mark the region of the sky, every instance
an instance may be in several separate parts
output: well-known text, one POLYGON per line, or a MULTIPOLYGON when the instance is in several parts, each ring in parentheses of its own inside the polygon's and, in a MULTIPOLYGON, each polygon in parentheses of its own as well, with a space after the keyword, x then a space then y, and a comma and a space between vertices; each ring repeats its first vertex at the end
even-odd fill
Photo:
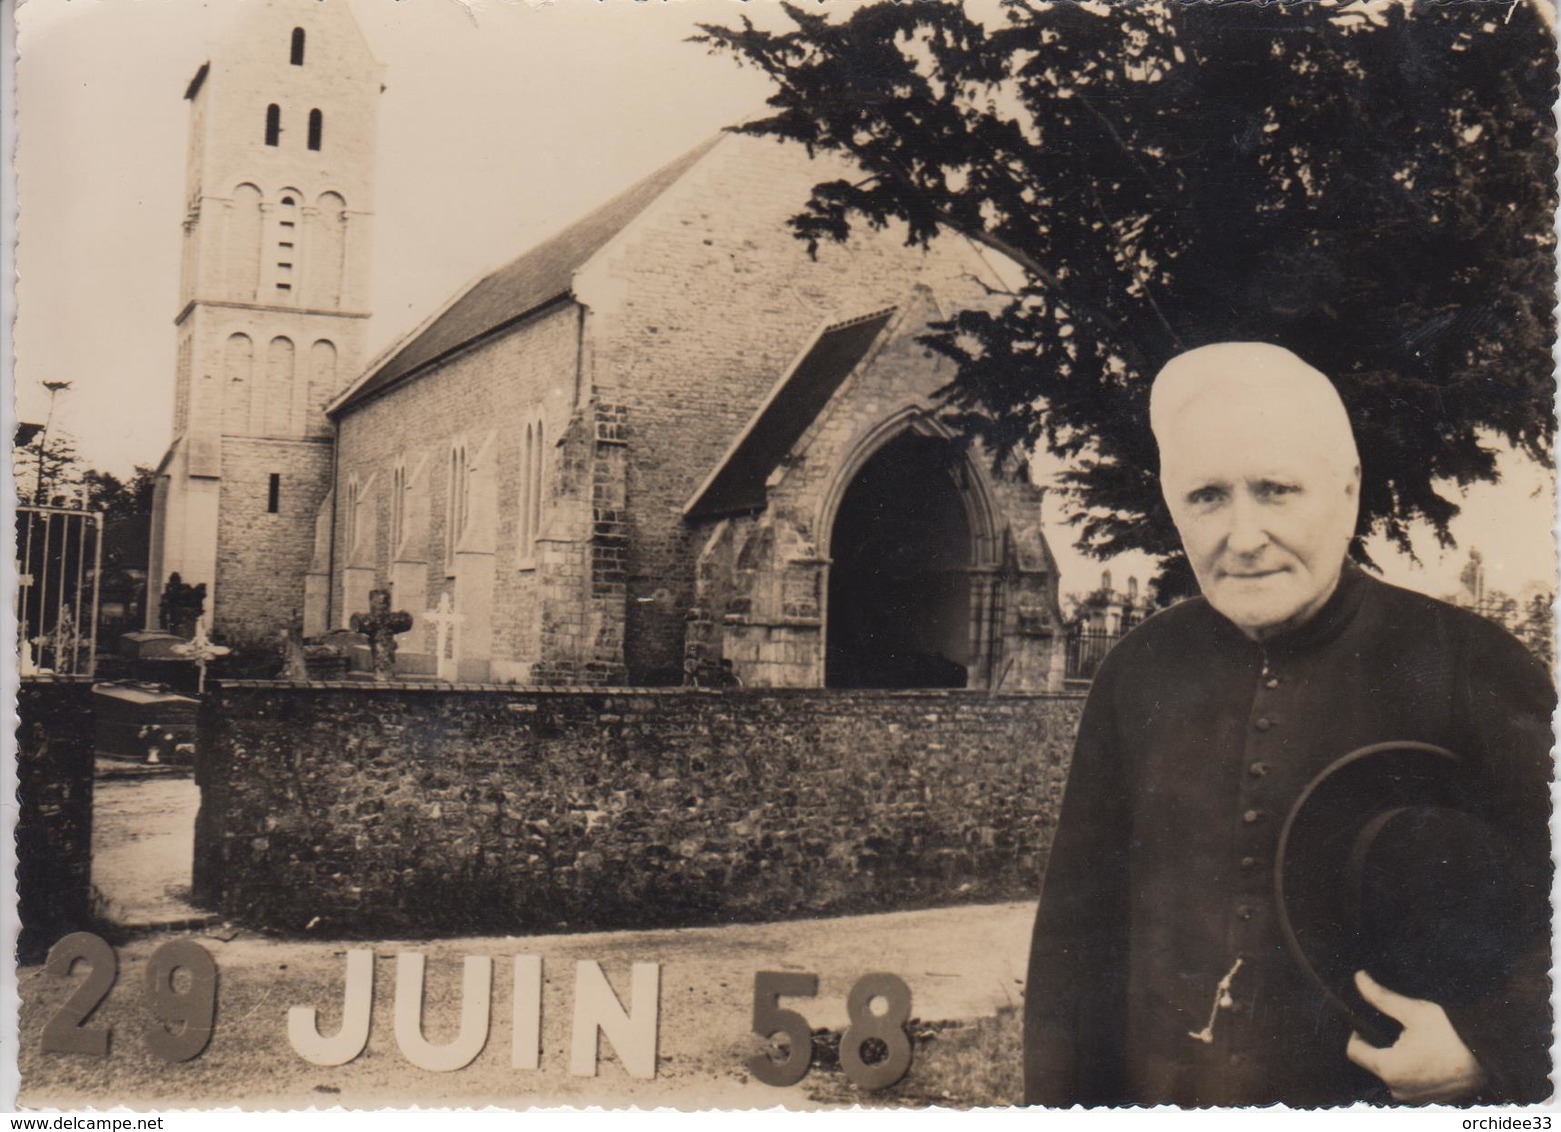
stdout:
MULTIPOLYGON (((351 0, 352 9, 387 77, 379 115, 372 319, 365 359, 411 328, 464 285, 551 234, 625 186, 728 125, 762 111, 768 85, 763 76, 685 41, 701 22, 778 24, 779 14, 769 0, 469 0, 351 0)), ((86 463, 121 475, 160 458, 171 435, 176 311, 188 105, 181 97, 190 78, 232 20, 237 0, 24 0, 18 8, 19 238, 15 384, 19 419, 39 422, 47 409, 43 381, 71 381, 57 401, 56 424, 72 434, 86 463)), ((1471 489, 1454 529, 1460 549, 1443 553, 1428 536, 1419 540, 1420 567, 1379 543, 1372 550, 1389 579, 1438 595, 1453 592, 1469 546, 1481 549, 1490 586, 1514 592, 1554 576, 1552 473, 1514 457, 1503 459, 1504 484, 1471 489)), ((1061 495, 1051 493, 1045 509, 1066 595, 1098 586, 1103 565, 1074 551, 1061 495)), ((1116 584, 1153 574, 1149 559, 1109 563, 1116 584)))

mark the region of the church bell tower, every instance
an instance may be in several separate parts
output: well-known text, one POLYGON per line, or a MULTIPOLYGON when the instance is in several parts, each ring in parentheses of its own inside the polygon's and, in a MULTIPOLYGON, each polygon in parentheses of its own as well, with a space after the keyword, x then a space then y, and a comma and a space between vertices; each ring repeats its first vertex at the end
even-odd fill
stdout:
POLYGON ((303 608, 317 512, 330 487, 333 435, 322 408, 357 374, 368 320, 376 115, 383 74, 344 0, 246 0, 232 36, 196 72, 184 94, 191 106, 180 291, 176 316, 177 352, 173 439, 157 477, 148 578, 148 625, 155 628, 160 594, 172 574, 207 588, 206 609, 213 634, 234 643, 270 639, 303 608))

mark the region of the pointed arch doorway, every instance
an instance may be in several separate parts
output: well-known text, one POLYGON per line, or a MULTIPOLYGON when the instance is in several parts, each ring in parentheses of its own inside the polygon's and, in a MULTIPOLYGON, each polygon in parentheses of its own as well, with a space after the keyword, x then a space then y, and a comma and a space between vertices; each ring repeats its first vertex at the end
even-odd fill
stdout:
POLYGON ((966 687, 974 670, 972 573, 979 554, 970 471, 961 448, 945 437, 906 429, 881 446, 856 472, 842 492, 831 529, 825 653, 825 685, 840 688, 903 688, 966 687))

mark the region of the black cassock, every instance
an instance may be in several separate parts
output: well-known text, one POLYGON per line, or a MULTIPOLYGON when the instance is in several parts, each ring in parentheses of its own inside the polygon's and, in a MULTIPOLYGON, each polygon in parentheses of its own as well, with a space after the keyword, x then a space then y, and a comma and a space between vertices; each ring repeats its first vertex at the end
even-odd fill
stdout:
MULTIPOLYGON (((1335 592, 1316 616, 1295 631, 1258 645, 1199 598, 1146 620, 1113 650, 1099 671, 1086 705, 1037 917, 1026 990, 1025 1073, 1027 1103, 1058 1106, 1142 1104, 1319 1106, 1390 1100, 1383 1084, 1344 1055, 1349 1032, 1283 948, 1271 893, 1274 856, 1285 813, 1310 779, 1339 756, 1369 744, 1398 740, 1425 741, 1458 752, 1475 770, 1477 812, 1513 837, 1538 921, 1549 923, 1549 787, 1555 689, 1543 665, 1502 628, 1472 613, 1383 583, 1347 564, 1335 592), (1215 1011, 1221 980, 1228 980, 1229 1005, 1215 1011)), ((1538 1101, 1549 1095, 1549 937, 1536 942, 1500 992, 1472 1006, 1448 1007, 1449 1018, 1490 1077, 1480 1101, 1538 1101)))

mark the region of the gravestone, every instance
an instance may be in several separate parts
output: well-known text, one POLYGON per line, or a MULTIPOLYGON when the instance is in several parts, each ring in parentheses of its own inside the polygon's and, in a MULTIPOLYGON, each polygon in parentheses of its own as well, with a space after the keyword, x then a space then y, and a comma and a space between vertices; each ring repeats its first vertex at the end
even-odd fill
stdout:
POLYGON ((203 616, 206 594, 206 584, 202 583, 192 586, 183 582, 179 573, 175 572, 170 575, 161 599, 159 609, 159 623, 163 629, 182 638, 194 638, 198 624, 203 616))
POLYGON ((305 681, 309 679, 309 674, 303 638, 303 621, 298 611, 294 609, 288 625, 279 631, 279 642, 282 665, 280 679, 295 681, 305 681))
POLYGON ((456 631, 464 619, 463 615, 455 612, 451 595, 447 592, 442 594, 437 608, 425 614, 426 620, 434 626, 436 634, 436 657, 437 675, 440 680, 455 682, 458 666, 458 649, 456 631))
POLYGON ((230 653, 231 649, 225 646, 214 644, 207 636, 204 616, 196 622, 194 633, 190 641, 172 647, 172 651, 183 658, 194 661, 198 669, 198 694, 203 694, 208 663, 230 653))
POLYGON ((412 624, 411 615, 403 611, 390 611, 390 591, 376 588, 369 593, 370 611, 366 614, 352 614, 349 627, 368 638, 371 652, 375 681, 388 681, 393 673, 396 650, 395 635, 409 631, 412 624))

